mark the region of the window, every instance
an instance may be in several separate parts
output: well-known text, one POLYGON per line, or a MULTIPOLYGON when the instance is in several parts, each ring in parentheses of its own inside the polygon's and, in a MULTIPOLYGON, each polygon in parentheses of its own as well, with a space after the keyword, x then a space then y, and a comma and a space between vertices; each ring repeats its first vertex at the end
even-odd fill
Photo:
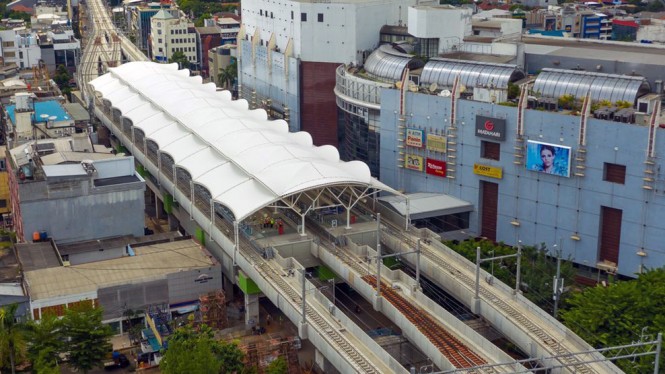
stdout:
POLYGON ((158 40, 158 43, 162 43, 162 39, 160 37, 158 40))
POLYGON ((158 35, 161 35, 162 34, 162 30, 160 29, 158 29, 158 35))
POLYGON ((619 184, 625 184, 626 166, 617 164, 609 163, 604 163, 604 167, 603 180, 606 181, 619 184))
POLYGON ((294 11, 291 11, 291 18, 293 21, 294 17, 294 11))
POLYGON ((481 141, 481 157, 484 158, 499 161, 500 159, 500 143, 498 143, 487 141, 481 141))
POLYGON ((260 10, 260 16, 263 16, 263 10, 260 10))
POLYGON ((173 35, 174 34, 174 30, 170 30, 171 35, 173 35))
POLYGON ((160 48, 158 48, 158 52, 163 52, 163 50, 160 46, 160 48))
POLYGON ((270 12, 270 18, 273 19, 274 18, 273 13, 274 12, 270 12))
POLYGON ((301 22, 306 22, 307 20, 307 14, 305 13, 301 13, 301 22))
POLYGON ((318 22, 324 22, 324 17, 323 13, 318 13, 317 18, 318 22))

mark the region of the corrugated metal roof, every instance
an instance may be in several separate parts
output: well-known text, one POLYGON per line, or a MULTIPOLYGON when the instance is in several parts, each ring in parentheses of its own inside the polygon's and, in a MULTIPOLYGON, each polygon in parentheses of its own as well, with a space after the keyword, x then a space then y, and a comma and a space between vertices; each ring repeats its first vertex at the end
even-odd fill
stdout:
POLYGON ((456 76, 460 75, 460 82, 467 87, 484 87, 492 85, 496 88, 507 88, 509 82, 513 82, 525 78, 524 72, 516 65, 492 63, 437 58, 431 60, 426 63, 421 76, 421 84, 431 84, 436 82, 441 87, 452 87, 456 76))
POLYGON ((534 84, 533 90, 546 97, 550 97, 557 98, 567 94, 571 94, 579 98, 583 98, 590 92, 592 100, 608 100, 614 103, 620 100, 634 103, 636 99, 650 92, 650 86, 647 80, 643 77, 596 73, 584 71, 566 70, 553 69, 545 68, 538 76, 534 84))
POLYGON ((29 288, 30 295, 33 300, 41 300, 68 295, 74 295, 96 291, 100 288, 163 278, 168 274, 184 270, 188 270, 213 266, 214 262, 200 247, 197 243, 191 240, 184 240, 173 242, 165 243, 133 248, 137 256, 88 263, 66 267, 62 266, 44 269, 28 271, 24 275, 29 288))

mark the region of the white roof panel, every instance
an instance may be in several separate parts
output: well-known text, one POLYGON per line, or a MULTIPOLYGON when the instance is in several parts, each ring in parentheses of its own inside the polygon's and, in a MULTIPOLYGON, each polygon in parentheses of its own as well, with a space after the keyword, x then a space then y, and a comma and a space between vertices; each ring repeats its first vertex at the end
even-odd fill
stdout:
POLYGON ((167 153, 173 157, 176 164, 189 172, 195 182, 209 190, 213 198, 230 209, 237 219, 241 220, 266 205, 290 194, 309 189, 344 184, 398 193, 370 176, 368 165, 358 161, 348 162, 340 161, 338 151, 332 146, 315 147, 309 133, 289 133, 287 122, 280 120, 270 122, 264 109, 248 110, 248 103, 244 100, 231 101, 229 93, 217 92, 213 84, 202 84, 201 77, 190 77, 187 70, 177 70, 177 64, 166 65, 149 62, 131 62, 112 69, 105 75, 90 82, 97 92, 114 105, 118 102, 123 115, 131 120, 134 126, 144 131, 146 137, 153 140, 167 153), (126 95, 139 95, 130 100, 125 100, 126 95), (152 105, 138 104, 129 101, 148 102, 152 105))

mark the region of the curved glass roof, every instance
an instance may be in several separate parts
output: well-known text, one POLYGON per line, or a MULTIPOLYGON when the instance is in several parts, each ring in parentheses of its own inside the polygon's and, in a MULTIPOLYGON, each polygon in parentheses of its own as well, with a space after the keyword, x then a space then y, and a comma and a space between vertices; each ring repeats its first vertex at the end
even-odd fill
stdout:
POLYGON ((246 100, 232 101, 228 91, 217 92, 214 84, 201 84, 200 77, 190 77, 188 70, 178 70, 176 64, 167 65, 150 62, 131 62, 112 69, 106 74, 90 82, 97 92, 125 117, 132 121, 134 127, 143 131, 146 139, 157 143, 160 152, 167 153, 173 158, 175 165, 188 171, 195 183, 207 187, 214 200, 230 208, 236 218, 243 219, 267 204, 309 189, 338 185, 358 186, 398 193, 371 176, 367 165, 359 161, 342 162, 336 149, 331 146, 314 146, 308 132, 290 133, 286 121, 268 121, 265 110, 248 110, 246 100))
POLYGON ((571 94, 579 98, 584 97, 590 91, 592 100, 608 100, 613 103, 620 100, 634 103, 636 99, 650 92, 650 86, 647 80, 643 77, 620 75, 614 75, 582 71, 553 69, 545 68, 538 76, 534 84, 533 90, 540 93, 543 97, 552 97, 557 98, 565 94, 571 94))
POLYGON ((424 66, 421 77, 421 84, 429 84, 436 83, 442 87, 452 87, 456 76, 460 74, 460 80, 462 84, 468 87, 492 86, 503 89, 507 88, 509 82, 513 82, 525 78, 524 72, 515 65, 469 61, 437 58, 428 61, 424 66))
POLYGON ((392 82, 401 80, 402 73, 407 66, 410 69, 417 69, 423 66, 422 60, 414 59, 412 55, 407 54, 397 51, 390 45, 386 44, 381 46, 370 55, 365 62, 364 67, 365 71, 371 76, 381 79, 392 81, 392 82))

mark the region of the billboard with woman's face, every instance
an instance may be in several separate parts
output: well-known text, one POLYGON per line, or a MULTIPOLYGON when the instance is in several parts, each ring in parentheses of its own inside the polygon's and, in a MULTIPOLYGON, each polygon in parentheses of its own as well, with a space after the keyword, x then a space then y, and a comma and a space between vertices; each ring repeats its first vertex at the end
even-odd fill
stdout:
POLYGON ((536 171, 566 177, 570 177, 571 157, 571 148, 569 147, 528 140, 527 144, 526 165, 527 170, 536 171))

